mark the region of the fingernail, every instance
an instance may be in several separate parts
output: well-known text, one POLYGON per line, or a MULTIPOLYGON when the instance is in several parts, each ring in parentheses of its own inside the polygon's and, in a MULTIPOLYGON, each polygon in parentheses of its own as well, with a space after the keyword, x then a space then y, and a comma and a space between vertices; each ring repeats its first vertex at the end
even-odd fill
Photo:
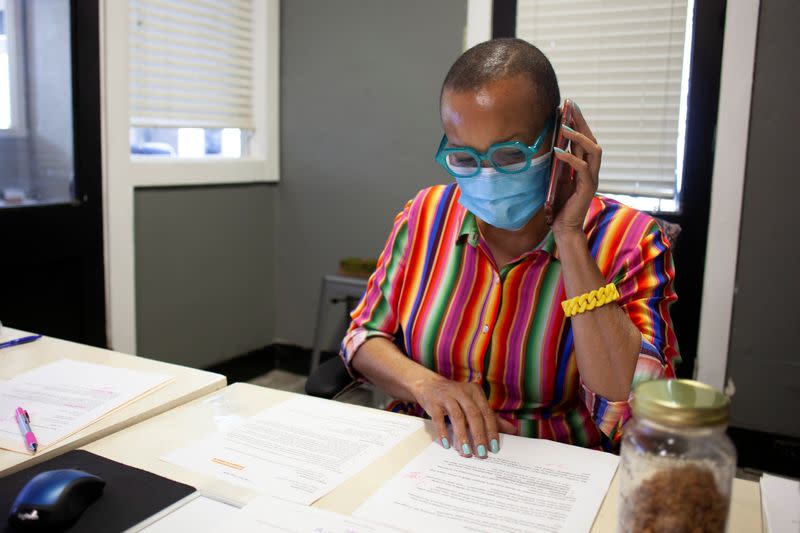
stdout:
POLYGON ((499 452, 499 445, 497 439, 492 439, 490 442, 490 448, 493 454, 494 452, 495 454, 499 452))
POLYGON ((478 445, 477 449, 477 453, 479 457, 486 457, 487 455, 485 446, 481 444, 482 445, 478 445))
POLYGON ((566 151, 558 147, 554 147, 553 149, 558 153, 567 153, 566 151))
POLYGON ((576 103, 573 99, 572 103, 575 108, 580 113, 582 113, 580 107, 577 102, 576 103))
POLYGON ((464 455, 469 455, 471 454, 471 450, 469 445, 465 443, 465 444, 462 445, 462 450, 464 455))
POLYGON ((572 133, 577 133, 572 128, 565 124, 564 125, 563 123, 562 128, 567 130, 568 131, 572 133))
POLYGON ((451 447, 447 438, 443 437, 441 440, 441 444, 444 449, 448 449, 451 447))

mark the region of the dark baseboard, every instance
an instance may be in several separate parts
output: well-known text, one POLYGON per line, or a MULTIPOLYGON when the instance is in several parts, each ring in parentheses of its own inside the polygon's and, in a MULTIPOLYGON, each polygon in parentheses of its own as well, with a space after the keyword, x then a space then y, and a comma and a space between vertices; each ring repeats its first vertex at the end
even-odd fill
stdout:
POLYGON ((727 432, 737 448, 738 458, 737 463, 740 468, 772 473, 800 479, 800 438, 786 436, 739 428, 731 427, 727 432))
MULTIPOLYGON (((272 344, 263 348, 258 349, 206 368, 205 370, 225 375, 229 384, 248 381, 275 369, 280 369, 299 374, 308 375, 310 369, 311 355, 311 349, 294 345, 282 344, 272 344)), ((323 351, 321 355, 321 363, 333 357, 338 357, 337 352, 323 351)))

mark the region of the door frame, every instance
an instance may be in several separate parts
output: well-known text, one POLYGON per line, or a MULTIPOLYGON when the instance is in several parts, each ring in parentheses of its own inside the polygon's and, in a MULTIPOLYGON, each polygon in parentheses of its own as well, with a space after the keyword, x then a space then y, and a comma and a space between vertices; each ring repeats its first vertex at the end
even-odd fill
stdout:
POLYGON ((711 197, 708 227, 708 238, 703 287, 697 362, 695 366, 695 378, 722 390, 726 384, 733 306, 736 287, 736 274, 749 130, 749 125, 760 7, 760 0, 745 2, 729 2, 726 11, 719 103, 719 113, 712 184, 711 197))

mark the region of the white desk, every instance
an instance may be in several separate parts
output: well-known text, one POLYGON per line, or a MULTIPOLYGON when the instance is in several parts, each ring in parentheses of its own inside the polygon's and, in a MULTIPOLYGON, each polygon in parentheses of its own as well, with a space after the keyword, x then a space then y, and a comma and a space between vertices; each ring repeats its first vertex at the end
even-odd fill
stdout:
MULTIPOLYGON (((0 349, 0 379, 8 379, 39 366, 64 358, 168 375, 174 378, 170 383, 133 403, 120 409, 62 441, 33 455, 28 455, 0 449, 0 477, 77 448, 158 414, 225 387, 227 379, 222 375, 124 354, 49 337, 43 337, 33 342, 12 347, 0 349)), ((23 335, 28 333, 4 327, 4 337, 23 335)))
MULTIPOLYGON (((256 493, 248 489, 221 481, 160 460, 160 456, 193 440, 224 428, 242 417, 251 415, 291 397, 291 393, 245 384, 237 383, 220 391, 83 447, 87 451, 188 484, 217 496, 245 504, 255 497, 256 493)), ((431 421, 426 421, 426 426, 409 437, 392 452, 383 457, 318 501, 314 506, 346 514, 350 514, 377 489, 434 440, 434 429, 431 421)), ((762 532, 760 493, 757 483, 736 479, 734 486, 729 532, 762 532)), ((593 532, 616 532, 617 481, 616 477, 594 524, 593 532)))

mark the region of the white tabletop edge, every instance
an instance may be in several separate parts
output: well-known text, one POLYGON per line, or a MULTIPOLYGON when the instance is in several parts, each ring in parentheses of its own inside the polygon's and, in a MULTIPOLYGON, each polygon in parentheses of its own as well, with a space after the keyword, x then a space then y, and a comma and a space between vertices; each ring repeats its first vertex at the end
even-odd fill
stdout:
MULTIPOLYGON (((172 378, 166 385, 112 413, 61 441, 30 455, 0 449, 0 478, 83 446, 145 420, 225 387, 228 381, 224 375, 85 345, 69 341, 44 336, 37 341, 0 350, 0 379, 7 379, 36 367, 64 358, 168 375, 172 378)), ((31 333, 4 326, 3 333, 14 335, 26 335, 31 333)))

